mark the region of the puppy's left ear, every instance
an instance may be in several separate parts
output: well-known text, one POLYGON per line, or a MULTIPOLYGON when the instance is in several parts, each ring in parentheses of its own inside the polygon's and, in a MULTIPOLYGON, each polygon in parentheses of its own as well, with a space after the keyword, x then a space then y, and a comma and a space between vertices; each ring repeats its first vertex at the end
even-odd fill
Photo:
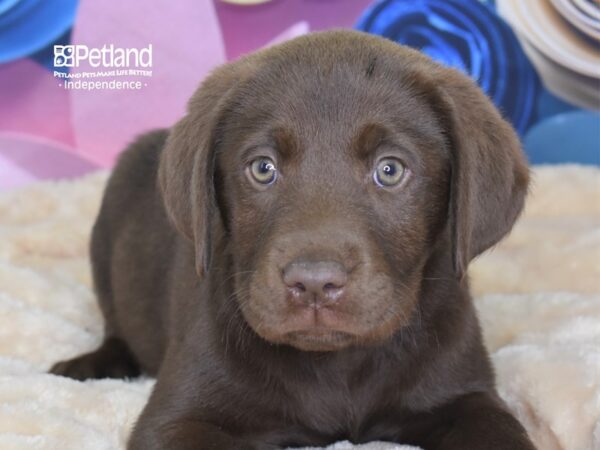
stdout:
POLYGON ((501 240, 511 229, 523 207, 529 179, 527 163, 518 137, 513 129, 502 117, 494 105, 474 82, 464 75, 452 69, 443 69, 438 87, 443 106, 452 148, 452 170, 450 220, 452 234, 454 267, 458 279, 463 277, 471 260, 501 240))

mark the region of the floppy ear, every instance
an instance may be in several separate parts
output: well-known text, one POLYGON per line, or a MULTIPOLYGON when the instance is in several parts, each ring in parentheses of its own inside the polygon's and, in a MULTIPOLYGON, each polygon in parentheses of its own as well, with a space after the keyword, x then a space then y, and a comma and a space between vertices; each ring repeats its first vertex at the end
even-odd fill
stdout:
POLYGON ((523 207, 529 179, 527 164, 519 140, 512 127, 505 121, 492 103, 472 80, 455 71, 447 71, 439 85, 446 108, 447 123, 452 145, 452 170, 450 218, 453 246, 453 257, 455 273, 459 279, 463 277, 471 260, 501 240, 511 229, 523 207))
POLYGON ((234 64, 229 64, 218 69, 205 80, 188 104, 188 114, 172 128, 162 153, 158 171, 158 178, 168 216, 178 231, 194 243, 197 273, 202 278, 208 270, 211 256, 211 221, 216 211, 214 184, 215 154, 214 149, 217 138, 219 122, 235 82, 237 71, 234 64))

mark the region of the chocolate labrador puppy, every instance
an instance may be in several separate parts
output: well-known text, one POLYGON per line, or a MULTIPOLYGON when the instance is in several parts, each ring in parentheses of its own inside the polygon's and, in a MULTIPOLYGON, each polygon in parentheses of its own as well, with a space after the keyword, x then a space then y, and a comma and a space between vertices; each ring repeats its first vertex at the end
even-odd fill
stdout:
POLYGON ((123 154, 110 179, 93 233, 91 248, 95 287, 106 322, 105 343, 96 351, 56 365, 51 372, 76 378, 133 377, 144 371, 159 379, 130 439, 129 449, 278 449, 290 446, 321 446, 345 439, 358 443, 379 440, 418 445, 428 450, 532 450, 532 442, 495 392, 493 371, 482 338, 465 273, 471 260, 506 236, 523 207, 529 173, 516 134, 472 80, 455 70, 443 67, 417 52, 383 39, 352 31, 334 31, 309 35, 259 52, 218 68, 191 98, 187 115, 170 130, 155 131, 142 137, 123 154))

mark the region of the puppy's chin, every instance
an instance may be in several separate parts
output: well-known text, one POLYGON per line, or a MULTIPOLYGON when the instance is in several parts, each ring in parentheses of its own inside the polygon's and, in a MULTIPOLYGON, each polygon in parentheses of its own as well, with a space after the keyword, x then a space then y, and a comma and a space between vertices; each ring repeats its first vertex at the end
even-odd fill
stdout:
POLYGON ((356 343, 356 336, 348 333, 333 330, 321 329, 303 330, 289 332, 282 336, 281 342, 297 348, 299 350, 311 352, 328 352, 341 350, 350 346, 356 343))
POLYGON ((249 319, 247 322, 257 335, 269 343, 281 345, 288 345, 302 351, 311 352, 333 352, 355 347, 367 347, 380 345, 390 339, 398 330, 408 324, 403 320, 399 320, 398 314, 381 318, 377 326, 370 328, 364 328, 357 324, 353 326, 349 323, 343 324, 346 326, 334 327, 314 324, 292 325, 283 321, 278 321, 276 325, 271 327, 262 322, 259 327, 253 326, 257 323, 249 319))

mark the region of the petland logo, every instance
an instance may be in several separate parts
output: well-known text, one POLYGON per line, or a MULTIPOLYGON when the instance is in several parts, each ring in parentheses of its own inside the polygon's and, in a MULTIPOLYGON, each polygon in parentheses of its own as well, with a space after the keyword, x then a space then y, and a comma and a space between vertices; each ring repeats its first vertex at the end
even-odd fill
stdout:
POLYGON ((147 68, 152 67, 152 45, 142 49, 132 48, 119 48, 112 45, 105 45, 101 48, 90 48, 86 45, 76 45, 54 45, 54 66, 71 68, 80 66, 81 62, 86 61, 92 67, 116 68, 127 67, 138 67, 147 68))
POLYGON ((136 48, 120 48, 113 45, 104 45, 100 48, 91 48, 86 45, 54 45, 54 68, 60 70, 54 70, 54 77, 63 81, 57 86, 69 90, 138 90, 147 86, 148 82, 142 82, 141 77, 152 77, 152 44, 140 49, 136 48), (90 67, 97 70, 86 70, 90 67), (84 70, 78 70, 81 66, 84 70))

